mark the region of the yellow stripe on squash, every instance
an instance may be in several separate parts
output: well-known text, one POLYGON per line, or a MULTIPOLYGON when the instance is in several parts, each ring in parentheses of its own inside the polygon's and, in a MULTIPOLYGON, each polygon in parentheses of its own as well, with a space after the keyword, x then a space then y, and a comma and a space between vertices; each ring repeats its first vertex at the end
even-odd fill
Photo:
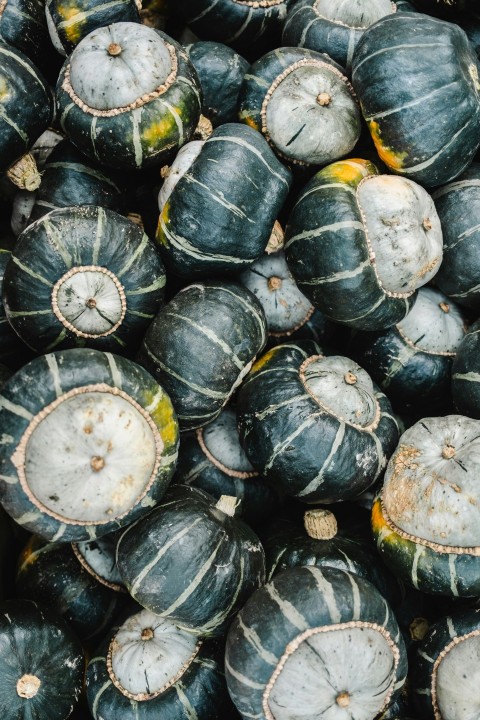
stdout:
POLYGON ((391 169, 395 170, 399 170, 403 168, 405 160, 408 154, 407 152, 397 152, 384 144, 381 138, 381 129, 378 123, 372 120, 368 123, 370 132, 380 159, 391 169))

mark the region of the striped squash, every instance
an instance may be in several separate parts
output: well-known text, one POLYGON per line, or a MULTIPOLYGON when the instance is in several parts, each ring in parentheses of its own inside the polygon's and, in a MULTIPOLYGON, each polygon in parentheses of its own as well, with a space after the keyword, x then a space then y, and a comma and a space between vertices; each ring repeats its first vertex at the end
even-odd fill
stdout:
POLYGON ((188 162, 175 173, 175 185, 168 195, 163 194, 156 239, 167 268, 177 275, 187 278, 203 277, 223 273, 240 272, 262 254, 269 240, 274 223, 287 197, 291 182, 291 174, 277 159, 265 140, 252 129, 236 123, 228 123, 216 129, 202 147, 195 145, 197 154, 189 156, 188 162), (260 187, 263 201, 258 203, 260 187))
POLYGON ((237 412, 241 442, 252 465, 286 493, 308 503, 330 503, 354 498, 373 484, 385 467, 398 439, 398 427, 388 400, 373 384, 368 374, 353 361, 344 357, 312 354, 293 343, 273 347, 257 361, 239 391, 237 412))
POLYGON ((303 189, 290 215, 286 229, 285 248, 287 262, 300 289, 322 313, 332 320, 363 330, 381 330, 396 324, 406 316, 414 303, 416 289, 430 280, 438 270, 442 259, 442 229, 432 199, 422 187, 405 178, 378 174, 376 167, 366 160, 354 159, 333 163, 316 174, 303 189))
POLYGON ((381 18, 396 11, 396 5, 390 0, 358 0, 354 3, 349 0, 298 0, 289 10, 283 29, 282 40, 284 45, 301 47, 327 54, 350 73, 353 54, 355 48, 366 29, 381 18))
POLYGON ((268 53, 253 64, 245 78, 239 95, 239 116, 240 120, 263 134, 279 156, 290 163, 302 167, 327 164, 349 153, 358 141, 361 129, 360 114, 354 92, 341 67, 326 55, 301 48, 280 48, 268 53))
POLYGON ((96 162, 109 167, 125 169, 138 169, 161 164, 176 153, 179 147, 190 139, 197 125, 201 109, 200 91, 195 71, 184 49, 168 36, 161 32, 136 23, 121 22, 96 30, 80 42, 63 66, 57 85, 58 120, 63 130, 80 151, 96 162))
POLYGON ((452 368, 452 391, 454 404, 461 413, 473 418, 480 419, 480 364, 479 360, 480 342, 480 323, 478 319, 471 327, 459 347, 452 368))
POLYGON ((352 82, 360 102, 363 114, 380 157, 390 170, 427 186, 441 185, 455 178, 470 164, 480 143, 480 82, 476 55, 465 34, 458 26, 416 13, 397 13, 383 18, 365 32, 356 49, 353 60, 352 82), (416 82, 404 82, 406 77, 414 77, 416 82))
MULTIPOLYGON (((30 353, 28 349, 19 338, 8 321, 3 303, 4 302, 0 302, 0 362, 14 369, 22 366, 29 359, 30 353)), ((3 282, 5 269, 11 257, 11 251, 0 247, 0 295, 3 290, 3 282)))
POLYGON ((143 519, 127 528, 121 536, 117 546, 117 562, 120 573, 129 592, 138 603, 161 618, 166 618, 195 635, 205 636, 222 635, 234 615, 248 598, 265 580, 265 560, 263 548, 254 532, 242 521, 234 516, 237 498, 224 496, 216 503, 212 497, 198 488, 176 485, 168 490, 163 501, 143 519))
POLYGON ((5 172, 29 150, 37 139, 53 120, 54 102, 51 91, 43 77, 27 56, 20 51, 0 41, 0 172, 5 172))
POLYGON ((370 582, 338 568, 297 567, 286 570, 253 594, 232 623, 227 638, 225 667, 227 683, 231 697, 244 718, 254 717, 260 720, 287 720, 293 717, 302 717, 308 720, 340 720, 348 716, 368 720, 382 711, 405 682, 407 663, 405 647, 395 618, 386 601, 370 582))
POLYGON ((440 619, 432 626, 413 658, 411 676, 413 705, 419 717, 426 720, 451 720, 464 720, 477 717, 480 711, 480 701, 478 691, 480 680, 480 667, 478 661, 480 653, 480 609, 459 608, 440 619))
POLYGON ((480 536, 476 508, 480 500, 478 485, 478 469, 480 422, 460 415, 450 415, 445 417, 426 418, 416 423, 403 434, 386 470, 383 489, 375 501, 372 511, 372 525, 378 548, 385 561, 397 576, 419 591, 452 597, 476 596, 480 595, 480 536))
POLYGON ((41 356, 19 370, 4 386, 0 395, 0 419, 4 441, 0 446, 0 494, 3 507, 21 526, 48 540, 65 542, 91 540, 118 529, 144 514, 161 499, 172 476, 177 455, 178 427, 170 400, 164 391, 144 369, 129 360, 96 350, 74 349, 41 356))
POLYGON ((3 283, 3 296, 7 318, 17 333, 29 347, 40 352, 85 345, 101 349, 132 355, 140 343, 143 334, 163 302, 165 273, 158 251, 138 225, 110 210, 93 206, 64 208, 52 211, 27 228, 18 240, 6 268, 3 283))
POLYGON ((86 680, 87 701, 94 720, 120 718, 124 720, 222 720, 232 717, 232 708, 226 688, 223 673, 221 650, 213 641, 207 642, 199 640, 167 619, 159 617, 145 609, 128 617, 121 626, 113 630, 95 652, 87 667, 86 680))
POLYGON ((84 655, 78 640, 66 622, 48 609, 31 601, 14 599, 0 604, 0 645, 2 649, 0 656, 0 706, 5 709, 5 716, 9 718, 35 718, 39 720, 67 720, 79 698, 83 684, 84 668, 84 655))
POLYGON ((452 365, 459 347, 465 336, 468 320, 463 309, 438 290, 425 286, 418 291, 417 301, 406 317, 396 325, 386 330, 374 333, 356 333, 351 344, 351 351, 358 363, 364 367, 387 395, 396 409, 413 417, 422 417, 428 414, 442 415, 452 411, 451 382, 452 365))
MULTIPOLYGON (((0 37, 2 41, 24 53, 35 63, 40 63, 44 60, 49 48, 49 39, 46 20, 44 3, 40 0, 4 0, 0 7, 0 37)), ((2 61, 0 67, 4 67, 2 61)))
POLYGON ((182 429, 194 429, 214 420, 225 406, 250 369, 256 356, 260 353, 266 342, 266 322, 262 308, 252 293, 239 284, 225 281, 211 281, 191 285, 183 289, 159 312, 147 331, 137 359, 165 388, 172 400, 182 429))
POLYGON ((134 0, 110 0, 106 3, 102 0, 50 0, 46 0, 45 11, 51 41, 58 52, 64 56, 70 55, 81 40, 91 32, 99 28, 119 22, 140 22, 139 10, 142 4, 134 0))

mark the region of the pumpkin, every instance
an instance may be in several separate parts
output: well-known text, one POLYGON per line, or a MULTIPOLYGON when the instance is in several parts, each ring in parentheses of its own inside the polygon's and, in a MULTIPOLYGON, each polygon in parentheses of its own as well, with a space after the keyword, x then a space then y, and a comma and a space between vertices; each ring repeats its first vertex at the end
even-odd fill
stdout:
POLYGON ((196 74, 184 50, 172 39, 161 32, 136 23, 120 22, 94 31, 80 42, 64 65, 57 84, 58 120, 63 130, 79 150, 95 161, 112 168, 138 169, 163 163, 184 143, 191 138, 200 117, 201 99, 196 74))
POLYGON ((121 718, 125 720, 155 720, 160 717, 164 720, 221 720, 230 716, 231 707, 223 676, 220 649, 212 642, 201 641, 166 618, 159 617, 146 610, 141 610, 127 618, 121 626, 114 629, 95 652, 87 667, 86 682, 87 700, 94 719, 121 718))
POLYGON ((255 358, 266 343, 266 320, 260 304, 252 293, 239 284, 225 281, 209 281, 188 286, 182 290, 166 305, 160 310, 147 331, 137 359, 165 388, 172 400, 182 429, 194 429, 214 420, 219 414, 250 369, 255 358))
POLYGON ((241 520, 234 516, 237 498, 224 496, 217 502, 208 494, 197 488, 175 485, 168 490, 163 501, 142 520, 126 529, 120 537, 117 547, 117 565, 128 591, 138 603, 160 617, 169 619, 179 627, 197 635, 222 635, 234 615, 253 591, 263 583, 265 578, 265 561, 263 549, 255 533, 241 520))
POLYGON ((35 718, 39 720, 66 720, 78 699, 82 688, 84 669, 84 659, 81 646, 66 622, 46 608, 31 601, 14 599, 0 604, 0 703, 9 718, 35 718))
POLYGON ((373 718, 387 706, 395 693, 404 683, 407 667, 405 647, 395 618, 386 601, 370 582, 338 568, 308 566, 287 569, 253 594, 234 620, 228 632, 225 663, 227 683, 231 697, 243 717, 253 716, 261 720, 286 720, 295 716, 313 720, 351 716, 363 720, 373 718))
POLYGON ((405 176, 426 186, 441 185, 457 177, 470 163, 480 143, 480 83, 476 56, 465 34, 458 26, 417 13, 400 13, 384 17, 366 31, 359 42, 353 57, 352 82, 379 156, 391 171, 405 176), (405 82, 405 78, 413 78, 416 82, 405 82))
POLYGON ((231 48, 221 43, 209 41, 198 41, 186 47, 189 58, 197 73, 203 95, 202 114, 212 122, 213 127, 236 121, 238 96, 243 79, 249 67, 249 63, 231 48))
POLYGON ((396 11, 396 4, 388 0, 359 0, 352 2, 341 0, 298 0, 289 10, 283 29, 282 41, 284 45, 302 47, 325 53, 350 72, 353 52, 365 29, 383 17, 396 11))
POLYGON ((442 229, 433 201, 423 188, 410 180, 389 175, 379 175, 375 166, 366 160, 355 159, 337 162, 318 172, 304 187, 290 215, 286 229, 285 248, 287 262, 300 289, 325 316, 334 321, 363 330, 379 330, 389 327, 403 319, 412 307, 417 289, 428 282, 437 272, 442 260, 442 229))
POLYGON ((291 173, 281 165, 264 139, 252 129, 234 122, 217 128, 203 146, 196 145, 189 156, 182 154, 182 162, 174 176, 175 184, 162 193, 159 219, 156 239, 167 267, 178 276, 189 278, 201 277, 228 272, 237 273, 254 262, 265 250, 275 222, 290 189, 291 173), (262 193, 262 203, 258 202, 259 187, 262 193))
POLYGON ((256 362, 238 393, 237 415, 241 442, 252 465, 287 494, 309 503, 330 503, 354 498, 373 484, 385 467, 398 439, 398 428, 388 400, 373 384, 367 372, 347 357, 312 354, 294 344, 285 344, 272 348, 256 362))
POLYGON ((42 0, 4 0, 0 12, 0 37, 2 41, 24 53, 35 63, 42 62, 44 54, 48 51, 49 40, 44 7, 42 0))
POLYGON ((421 419, 401 436, 397 450, 392 456, 385 473, 383 489, 375 501, 372 511, 372 525, 378 548, 385 561, 397 576, 420 591, 452 597, 478 596, 480 591, 479 556, 480 541, 478 524, 474 520, 480 493, 478 489, 478 456, 480 425, 478 421, 459 415, 421 419))
POLYGON ((304 167, 327 164, 349 153, 360 137, 360 115, 353 89, 344 74, 344 70, 327 55, 300 48, 280 48, 268 53, 253 64, 245 78, 239 95, 239 117, 241 121, 262 132, 277 154, 286 161, 304 167))
POLYGON ((470 417, 480 419, 480 375, 479 358, 480 336, 480 322, 476 321, 471 327, 459 347, 452 368, 452 391, 454 403, 460 412, 470 417))
POLYGON ((424 640, 418 648, 412 663, 412 696, 414 708, 419 716, 428 720, 451 719, 464 720, 478 716, 480 709, 480 699, 476 689, 480 680, 478 657, 480 653, 480 609, 458 608, 436 622, 430 629, 424 640))
POLYGON ((90 206, 64 208, 52 211, 27 228, 18 240, 5 270, 3 285, 3 298, 7 317, 14 329, 27 345, 38 352, 85 345, 131 354, 138 346, 144 332, 162 304, 165 275, 162 262, 155 247, 138 225, 107 209, 90 206))
POLYGON ((375 333, 357 333, 352 342, 352 353, 357 361, 368 371, 398 410, 413 416, 421 416, 427 414, 445 414, 453 409, 450 389, 452 364, 458 349, 465 335, 468 320, 463 309, 438 290, 426 286, 419 289, 416 303, 405 318, 392 328, 375 333))
POLYGON ((119 22, 139 22, 139 8, 136 0, 110 0, 107 4, 98 0, 70 0, 66 3, 59 0, 46 0, 45 10, 51 42, 57 51, 63 56, 70 55, 81 40, 91 32, 99 28, 119 22))
MULTIPOLYGON (((3 303, 4 302, 0 302, 0 358, 1 362, 16 369, 17 367, 21 366, 23 361, 28 357, 29 350, 20 340, 8 321, 3 303)), ((10 250, 0 248, 0 295, 3 288, 3 282, 5 269, 11 256, 10 250)))
POLYGON ((445 260, 436 276, 435 283, 444 293, 462 305, 480 312, 480 262, 478 258, 478 247, 480 240, 480 164, 475 162, 454 181, 440 188, 433 193, 433 197, 443 230, 444 254, 445 260))
POLYGON ((4 386, 0 395, 0 420, 5 442, 0 445, 0 493, 3 506, 20 525, 48 540, 65 542, 90 540, 118 529, 146 513, 163 495, 173 473, 178 443, 178 426, 169 397, 149 374, 133 362, 111 354, 89 349, 74 349, 41 356, 19 370, 4 386))

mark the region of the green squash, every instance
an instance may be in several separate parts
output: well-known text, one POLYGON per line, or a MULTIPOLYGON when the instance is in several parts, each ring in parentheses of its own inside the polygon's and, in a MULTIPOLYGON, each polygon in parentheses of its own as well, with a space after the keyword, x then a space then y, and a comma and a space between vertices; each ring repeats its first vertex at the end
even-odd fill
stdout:
MULTIPOLYGON (((29 351, 26 345, 22 342, 13 329, 8 321, 3 303, 4 302, 0 302, 0 359, 1 363, 7 366, 16 369, 29 359, 29 351)), ((5 269, 11 256, 10 250, 0 248, 0 295, 3 290, 3 282, 5 269)))
POLYGON ((480 337, 480 322, 476 321, 471 327, 459 347, 452 368, 452 393, 455 406, 460 412, 472 418, 480 419, 480 366, 479 359, 480 337))
POLYGON ((35 63, 41 63, 49 49, 49 41, 44 4, 41 0, 3 0, 0 9, 0 39, 9 45, 16 48, 24 53, 35 63))

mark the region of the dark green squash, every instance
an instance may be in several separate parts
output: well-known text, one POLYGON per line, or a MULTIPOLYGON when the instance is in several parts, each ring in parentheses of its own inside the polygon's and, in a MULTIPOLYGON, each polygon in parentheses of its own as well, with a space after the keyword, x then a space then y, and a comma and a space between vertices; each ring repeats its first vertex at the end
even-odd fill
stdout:
POLYGON ((147 331, 137 359, 165 388, 172 400, 182 429, 192 429, 203 426, 216 418, 242 381, 266 342, 266 320, 260 304, 252 293, 239 284, 223 281, 211 281, 191 285, 183 289, 159 312, 147 331))
POLYGON ((0 8, 0 39, 9 45, 18 49, 24 53, 35 63, 42 62, 44 55, 48 52, 49 41, 44 4, 41 0, 4 0, 0 8))
POLYGON ((455 406, 460 412, 473 418, 480 419, 480 322, 476 321, 470 328, 468 333, 459 346, 452 368, 452 393, 455 406))
POLYGON ((437 20, 418 13, 398 13, 381 19, 364 33, 354 53, 352 79, 366 121, 380 157, 390 170, 427 186, 435 186, 448 182, 456 177, 469 165, 480 143, 480 84, 477 58, 464 32, 456 25, 437 20), (405 78, 413 78, 416 82, 406 82, 405 78))
POLYGON ((368 374, 353 361, 345 357, 311 354, 295 344, 285 344, 272 348, 256 362, 238 393, 237 415, 241 442, 252 465, 284 492, 308 503, 329 503, 355 498, 374 483, 385 467, 398 439, 398 427, 388 400, 372 382, 368 374))
POLYGON ((119 628, 114 629, 95 652, 87 668, 86 681, 87 700, 94 720, 158 720, 225 720, 232 717, 233 709, 226 690, 221 653, 221 648, 212 641, 201 641, 170 621, 145 610, 130 616, 119 628))
MULTIPOLYGON (((16 369, 29 359, 30 352, 14 331, 7 318, 3 302, 0 302, 0 359, 1 363, 16 369)), ((3 282, 5 270, 12 253, 8 250, 0 248, 0 296, 3 290, 3 282)))
POLYGON ((300 716, 306 720, 338 719, 347 717, 372 718, 382 711, 405 682, 407 663, 405 648, 397 623, 388 604, 372 584, 362 578, 336 568, 299 567, 286 570, 252 595, 231 625, 227 638, 225 667, 227 683, 231 697, 244 718, 253 717, 263 720, 283 720, 300 716))
POLYGON ((3 506, 18 524, 48 540, 65 542, 91 540, 118 529, 144 514, 161 499, 173 473, 178 447, 178 425, 170 400, 165 392, 143 368, 124 358, 95 350, 75 349, 41 356, 22 368, 4 386, 0 395, 0 421, 5 442, 0 445, 0 495, 3 506))
POLYGON ((1 603, 0 609, 0 706, 4 709, 5 717, 17 720, 67 720, 80 695, 83 682, 84 668, 83 651, 77 639, 67 623, 45 607, 30 601, 17 599, 1 603))
POLYGON ((39 352, 78 346, 87 346, 132 355, 137 349, 143 334, 163 302, 165 272, 157 249, 138 225, 110 210, 92 206, 79 207, 75 206, 52 211, 28 227, 19 238, 5 270, 3 285, 3 299, 7 318, 17 333, 29 347, 39 352))
POLYGON ((265 560, 263 548, 254 532, 241 520, 234 516, 237 498, 224 496, 216 503, 212 497, 198 488, 176 485, 168 490, 163 501, 142 520, 126 529, 119 539, 117 550, 117 565, 128 591, 137 602, 161 618, 167 618, 181 628, 199 636, 222 635, 234 615, 248 598, 265 580, 265 560))

